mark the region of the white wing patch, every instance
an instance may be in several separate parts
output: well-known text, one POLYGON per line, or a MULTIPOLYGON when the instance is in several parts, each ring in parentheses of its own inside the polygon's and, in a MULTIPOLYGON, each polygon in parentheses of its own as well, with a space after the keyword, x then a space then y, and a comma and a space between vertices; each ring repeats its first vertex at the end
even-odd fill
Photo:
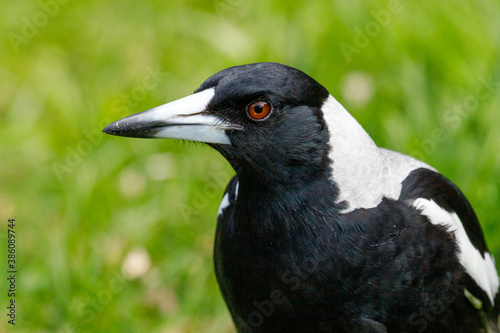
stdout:
POLYGON ((229 194, 227 191, 223 197, 218 210, 218 217, 222 215, 223 211, 230 205, 229 198, 229 194))
POLYGON ((427 216, 433 225, 442 225, 447 227, 449 231, 454 233, 456 238, 459 249, 459 260, 464 269, 485 292, 488 296, 493 306, 494 300, 499 288, 499 281, 498 274, 495 267, 495 261, 491 254, 486 252, 484 258, 478 250, 472 244, 464 228, 462 223, 456 213, 450 213, 442 208, 432 200, 420 198, 410 202, 413 206, 421 210, 423 214, 427 216))
MULTIPOLYGON (((229 196, 229 192, 226 192, 224 196, 223 197, 218 210, 218 217, 221 216, 221 215, 226 208, 230 206, 229 196)), ((235 198, 234 200, 236 201, 238 195, 239 187, 239 182, 237 181, 236 183, 234 196, 235 194, 235 198)))
POLYGON ((327 125, 330 136, 329 141, 331 148, 329 156, 333 163, 332 167, 333 173, 332 177, 340 190, 338 202, 348 202, 348 207, 341 212, 346 213, 359 208, 375 208, 385 197, 397 200, 401 194, 402 182, 411 171, 420 168, 434 169, 426 164, 408 156, 388 150, 378 148, 370 137, 359 124, 331 94, 322 107, 323 116, 327 125))

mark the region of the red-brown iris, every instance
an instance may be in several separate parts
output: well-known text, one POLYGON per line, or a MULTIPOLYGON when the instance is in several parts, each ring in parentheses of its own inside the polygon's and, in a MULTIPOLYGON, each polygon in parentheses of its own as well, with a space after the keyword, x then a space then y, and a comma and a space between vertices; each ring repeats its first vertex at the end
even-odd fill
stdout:
POLYGON ((247 109, 247 112, 250 118, 256 120, 262 120, 267 117, 270 113, 272 108, 271 107, 270 103, 269 103, 265 101, 257 101, 250 104, 247 109))

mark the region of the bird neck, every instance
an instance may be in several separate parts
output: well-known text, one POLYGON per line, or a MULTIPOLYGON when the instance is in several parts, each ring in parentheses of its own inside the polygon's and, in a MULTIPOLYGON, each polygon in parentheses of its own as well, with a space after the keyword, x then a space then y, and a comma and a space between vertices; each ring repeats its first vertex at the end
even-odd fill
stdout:
POLYGON ((322 107, 323 115, 329 131, 329 142, 330 148, 329 157, 332 163, 332 177, 339 190, 338 203, 343 202, 347 204, 347 208, 343 212, 348 212, 358 208, 370 208, 378 205, 383 198, 383 186, 386 182, 388 174, 386 159, 371 138, 361 126, 346 110, 343 106, 330 95, 322 107))
POLYGON ((238 175, 239 181, 239 189, 235 212, 234 226, 241 234, 250 235, 261 238, 285 241, 290 236, 295 236, 307 234, 313 237, 315 232, 325 226, 329 227, 335 215, 345 207, 336 203, 338 191, 330 179, 326 176, 307 183, 295 184, 290 184, 286 187, 276 186, 265 186, 244 175, 238 175))

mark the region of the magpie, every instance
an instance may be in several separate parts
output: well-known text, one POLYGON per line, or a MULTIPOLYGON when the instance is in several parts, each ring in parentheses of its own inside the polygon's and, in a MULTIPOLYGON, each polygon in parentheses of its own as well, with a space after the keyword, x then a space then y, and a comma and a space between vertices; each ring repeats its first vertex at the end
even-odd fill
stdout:
POLYGON ((378 147, 360 125, 323 86, 302 71, 277 63, 256 63, 225 69, 208 78, 192 95, 117 121, 104 128, 105 133, 121 136, 145 138, 171 138, 204 142, 219 152, 234 168, 236 175, 229 183, 219 208, 214 247, 214 261, 217 280, 238 332, 498 332, 498 317, 500 310, 499 281, 493 256, 488 250, 478 219, 463 193, 449 180, 432 167, 409 156, 378 147))

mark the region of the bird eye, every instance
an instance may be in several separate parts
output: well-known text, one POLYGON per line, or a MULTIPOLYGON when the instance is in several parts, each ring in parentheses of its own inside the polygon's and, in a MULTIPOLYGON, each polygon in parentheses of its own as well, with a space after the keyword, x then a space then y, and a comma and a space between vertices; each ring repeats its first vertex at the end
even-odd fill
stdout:
POLYGON ((265 101, 258 101, 252 103, 248 105, 247 109, 247 113, 249 117, 253 120, 264 120, 268 117, 271 112, 272 109, 271 104, 265 101))

